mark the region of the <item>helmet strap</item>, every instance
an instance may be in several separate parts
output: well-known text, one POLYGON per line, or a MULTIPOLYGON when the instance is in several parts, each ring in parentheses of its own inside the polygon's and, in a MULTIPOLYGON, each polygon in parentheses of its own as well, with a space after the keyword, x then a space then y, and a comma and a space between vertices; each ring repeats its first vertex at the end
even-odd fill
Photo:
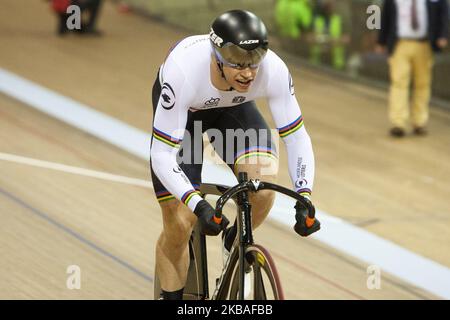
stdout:
POLYGON ((226 80, 223 70, 223 63, 219 61, 216 59, 216 62, 219 69, 221 73, 222 78, 224 78, 226 80))

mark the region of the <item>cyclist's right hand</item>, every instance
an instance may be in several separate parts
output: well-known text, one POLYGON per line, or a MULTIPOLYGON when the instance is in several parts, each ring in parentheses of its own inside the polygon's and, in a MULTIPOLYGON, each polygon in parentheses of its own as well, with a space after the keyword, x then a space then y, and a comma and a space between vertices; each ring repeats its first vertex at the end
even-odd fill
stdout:
POLYGON ((205 200, 201 200, 195 207, 194 213, 198 218, 198 222, 200 225, 200 230, 202 234, 213 236, 217 235, 223 230, 224 230, 229 223, 229 221, 223 214, 221 224, 217 224, 214 220, 215 209, 205 200))
POLYGON ((313 233, 320 229, 320 222, 316 217, 313 221, 308 217, 308 213, 311 212, 315 213, 315 207, 308 198, 305 198, 307 206, 306 209, 298 200, 295 206, 296 212, 296 223, 294 229, 296 233, 304 237, 308 236, 313 233))

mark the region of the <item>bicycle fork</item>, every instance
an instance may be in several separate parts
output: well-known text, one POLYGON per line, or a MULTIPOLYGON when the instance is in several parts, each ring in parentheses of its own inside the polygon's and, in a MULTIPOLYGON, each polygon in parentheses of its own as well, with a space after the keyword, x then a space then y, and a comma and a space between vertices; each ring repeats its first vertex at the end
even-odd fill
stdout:
MULTIPOLYGON (((244 300, 245 272, 245 248, 249 245, 253 244, 252 224, 251 209, 251 205, 248 198, 248 191, 238 193, 237 199, 237 203, 239 208, 238 223, 237 223, 239 239, 239 286, 241 289, 239 292, 239 300, 244 300)), ((248 177, 246 172, 240 172, 239 175, 239 183, 248 182, 248 177)))
MULTIPOLYGON (((235 250, 237 249, 239 253, 238 261, 239 269, 239 286, 243 289, 239 291, 239 299, 244 300, 245 270, 245 251, 247 246, 253 244, 252 224, 251 213, 251 205, 248 198, 248 191, 244 192, 240 192, 237 196, 237 213, 236 217, 237 221, 237 226, 238 246, 233 245, 230 254, 230 256, 223 269, 221 276, 217 279, 216 288, 212 296, 212 299, 223 298, 224 294, 224 287, 228 287, 229 290, 232 275, 232 270, 229 270, 229 265, 235 254, 235 250)), ((247 173, 241 172, 238 177, 239 183, 248 181, 247 173)))

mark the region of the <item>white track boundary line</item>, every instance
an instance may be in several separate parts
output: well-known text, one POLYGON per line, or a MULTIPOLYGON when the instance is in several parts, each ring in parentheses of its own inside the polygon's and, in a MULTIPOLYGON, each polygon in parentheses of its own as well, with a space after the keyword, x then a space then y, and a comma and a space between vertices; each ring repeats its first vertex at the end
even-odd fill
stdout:
MULTIPOLYGON (((349 255, 353 256, 369 264, 379 266, 383 272, 387 272, 403 280, 443 298, 450 299, 450 269, 431 260, 414 253, 378 236, 336 218, 324 212, 318 211, 318 216, 322 223, 322 230, 312 237, 349 255)), ((108 142, 143 159, 149 159, 149 149, 150 135, 109 116, 101 113, 72 99, 66 97, 0 68, 0 91, 24 103, 49 115, 108 142)), ((226 184, 235 184, 236 180, 232 173, 212 164, 206 160, 203 175, 205 181, 226 184)), ((278 196, 270 217, 292 228, 294 221, 294 216, 286 213, 292 211, 292 202, 282 196, 278 196)))
POLYGON ((146 180, 132 178, 124 176, 78 167, 66 165, 58 163, 41 160, 36 159, 27 157, 19 156, 0 152, 0 160, 16 163, 47 169, 89 177, 98 179, 141 187, 153 189, 151 182, 146 180))

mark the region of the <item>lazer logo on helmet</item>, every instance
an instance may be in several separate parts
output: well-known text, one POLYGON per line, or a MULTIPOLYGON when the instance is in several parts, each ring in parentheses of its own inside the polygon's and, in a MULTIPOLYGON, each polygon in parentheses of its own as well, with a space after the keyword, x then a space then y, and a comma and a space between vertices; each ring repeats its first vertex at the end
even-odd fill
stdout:
POLYGON ((238 44, 245 44, 243 45, 250 44, 254 44, 259 43, 259 40, 243 40, 238 44))
POLYGON ((211 40, 216 46, 221 47, 223 43, 223 39, 216 34, 215 33, 213 30, 214 29, 211 29, 210 34, 210 38, 211 40))

